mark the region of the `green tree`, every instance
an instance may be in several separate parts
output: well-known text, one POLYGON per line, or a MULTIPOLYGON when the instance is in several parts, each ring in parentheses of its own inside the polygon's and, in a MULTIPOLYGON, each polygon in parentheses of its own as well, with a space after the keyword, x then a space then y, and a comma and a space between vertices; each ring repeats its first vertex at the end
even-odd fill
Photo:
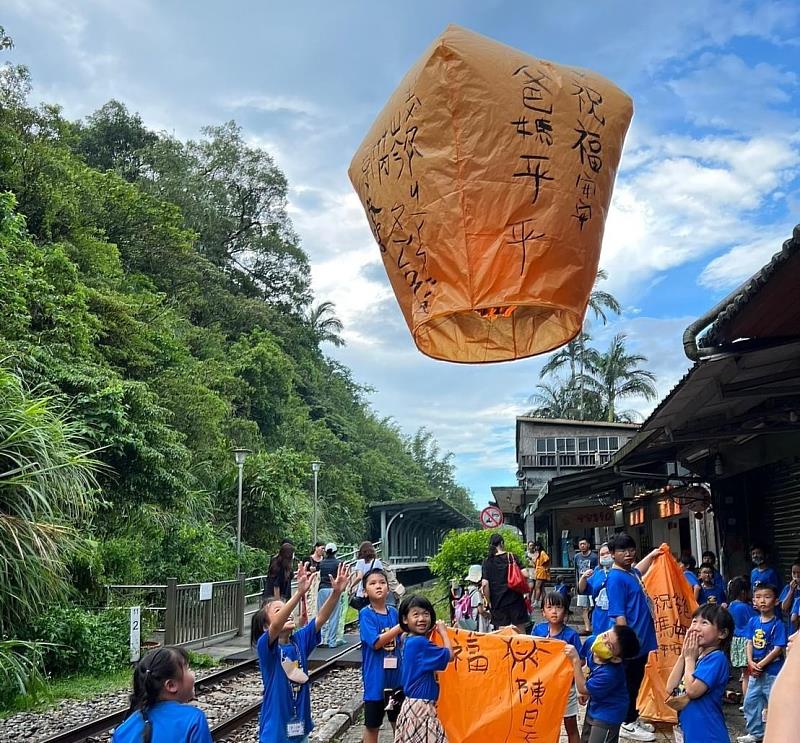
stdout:
POLYGON ((453 531, 449 532, 441 546, 439 551, 430 561, 430 567, 433 573, 446 581, 455 580, 463 580, 471 564, 481 564, 488 556, 489 541, 492 535, 497 532, 502 534, 506 550, 517 556, 523 565, 526 564, 525 546, 512 530, 502 528, 498 530, 477 530, 453 531))
POLYGON ((655 375, 650 371, 639 368, 641 363, 647 363, 647 358, 640 354, 629 353, 625 345, 626 337, 625 333, 618 333, 612 340, 608 351, 598 356, 595 373, 587 382, 602 400, 607 420, 611 422, 624 418, 629 420, 636 414, 631 411, 620 412, 617 407, 620 400, 635 397, 642 397, 648 400, 656 398, 655 375))
POLYGON ((341 333, 343 329, 343 323, 335 316, 335 304, 330 301, 324 301, 309 309, 306 318, 312 332, 317 339, 319 343, 327 342, 337 347, 345 346, 345 342, 341 337, 341 333))

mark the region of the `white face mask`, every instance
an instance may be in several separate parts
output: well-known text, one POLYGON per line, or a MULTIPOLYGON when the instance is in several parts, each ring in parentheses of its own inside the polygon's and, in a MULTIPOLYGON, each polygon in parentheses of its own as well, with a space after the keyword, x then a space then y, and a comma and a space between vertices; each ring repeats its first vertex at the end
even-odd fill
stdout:
POLYGON ((606 557, 602 557, 598 560, 602 568, 610 568, 614 563, 614 559, 610 555, 606 557))

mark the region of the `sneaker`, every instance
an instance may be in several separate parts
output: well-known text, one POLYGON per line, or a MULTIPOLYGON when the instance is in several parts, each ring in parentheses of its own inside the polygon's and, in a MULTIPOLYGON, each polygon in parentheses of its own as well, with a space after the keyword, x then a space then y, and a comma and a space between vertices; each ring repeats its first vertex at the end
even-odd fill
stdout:
POLYGON ((741 736, 737 737, 737 743, 761 743, 762 739, 754 736, 750 734, 748 734, 741 736))
POLYGON ((649 733, 655 733, 655 727, 651 724, 640 719, 633 723, 641 729, 649 733))
POLYGON ((651 733, 641 728, 635 723, 625 723, 620 726, 619 737, 622 739, 637 741, 642 741, 648 743, 656 740, 654 733, 651 733))

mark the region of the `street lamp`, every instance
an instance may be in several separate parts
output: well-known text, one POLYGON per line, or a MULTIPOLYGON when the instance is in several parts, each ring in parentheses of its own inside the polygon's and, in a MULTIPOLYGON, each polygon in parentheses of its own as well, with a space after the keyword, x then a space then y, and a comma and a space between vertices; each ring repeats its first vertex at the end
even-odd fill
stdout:
POLYGON ((242 496, 243 466, 245 461, 251 450, 243 448, 235 448, 233 451, 234 457, 238 470, 238 494, 237 517, 237 544, 236 548, 237 556, 237 576, 240 571, 241 553, 242 512, 242 496))
POLYGON ((318 475, 322 463, 318 461, 312 461, 311 464, 314 480, 314 491, 313 514, 313 542, 317 543, 317 518, 318 496, 318 475))

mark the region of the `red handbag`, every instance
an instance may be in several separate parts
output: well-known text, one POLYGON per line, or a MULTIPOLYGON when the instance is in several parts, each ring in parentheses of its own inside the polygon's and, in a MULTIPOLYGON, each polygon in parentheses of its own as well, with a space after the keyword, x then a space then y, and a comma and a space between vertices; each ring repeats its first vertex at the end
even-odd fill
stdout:
POLYGON ((509 563, 507 573, 507 582, 508 588, 520 594, 524 594, 528 593, 529 589, 528 583, 519 566, 510 553, 508 553, 509 563))

